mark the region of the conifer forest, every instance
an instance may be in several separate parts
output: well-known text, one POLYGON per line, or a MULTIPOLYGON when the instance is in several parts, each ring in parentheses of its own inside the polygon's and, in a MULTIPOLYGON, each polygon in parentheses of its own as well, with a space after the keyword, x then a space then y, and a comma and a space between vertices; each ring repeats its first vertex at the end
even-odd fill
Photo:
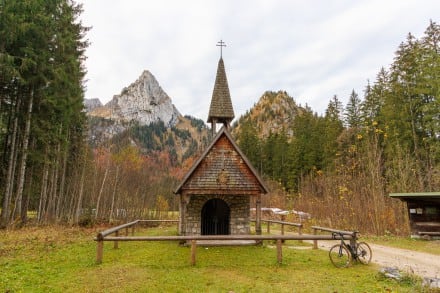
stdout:
MULTIPOLYGON (((89 29, 78 20, 83 8, 69 0, 38 0, 0 1, 0 227, 19 226, 31 221, 42 224, 57 223, 88 225, 98 222, 110 222, 141 218, 170 216, 172 211, 178 211, 178 202, 172 191, 195 161, 202 147, 193 141, 192 154, 177 155, 173 136, 161 136, 164 126, 134 127, 131 133, 146 145, 154 144, 154 149, 114 140, 102 145, 91 145, 87 139, 88 119, 84 110, 85 74, 85 51, 88 46, 87 33, 89 29)), ((233 133, 240 147, 256 169, 269 184, 271 192, 263 201, 263 206, 300 210, 311 214, 317 223, 345 229, 357 229, 377 235, 406 233, 407 221, 406 210, 401 202, 388 198, 390 192, 417 192, 440 191, 440 25, 430 20, 423 35, 418 38, 409 33, 395 51, 392 64, 379 70, 375 79, 367 83, 362 93, 352 92, 344 106, 340 97, 330 94, 326 113, 317 113, 308 105, 298 106, 279 130, 262 135, 261 125, 266 125, 279 114, 275 111, 267 111, 255 121, 249 111, 234 121, 233 133)), ((269 92, 264 93, 270 100, 285 92, 269 92)))

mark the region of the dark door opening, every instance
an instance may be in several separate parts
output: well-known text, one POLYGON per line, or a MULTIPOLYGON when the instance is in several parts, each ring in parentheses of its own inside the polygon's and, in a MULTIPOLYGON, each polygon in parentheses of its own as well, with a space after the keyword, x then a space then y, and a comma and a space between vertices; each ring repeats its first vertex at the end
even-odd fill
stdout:
POLYGON ((220 199, 212 199, 207 201, 204 205, 202 209, 201 216, 201 235, 229 235, 230 233, 229 229, 230 215, 230 209, 227 203, 220 199))

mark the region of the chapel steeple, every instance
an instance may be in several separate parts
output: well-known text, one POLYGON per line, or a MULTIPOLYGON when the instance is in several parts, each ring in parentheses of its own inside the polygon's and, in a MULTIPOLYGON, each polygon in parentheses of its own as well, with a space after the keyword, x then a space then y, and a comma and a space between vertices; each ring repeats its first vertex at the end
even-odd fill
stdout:
POLYGON ((226 46, 222 40, 216 45, 221 47, 221 54, 220 59, 218 63, 217 72, 214 88, 211 101, 209 113, 207 122, 211 123, 211 127, 214 135, 216 131, 216 123, 221 123, 226 127, 224 128, 229 128, 231 122, 235 117, 231 100, 227 79, 225 71, 224 63, 222 57, 222 47, 226 46))

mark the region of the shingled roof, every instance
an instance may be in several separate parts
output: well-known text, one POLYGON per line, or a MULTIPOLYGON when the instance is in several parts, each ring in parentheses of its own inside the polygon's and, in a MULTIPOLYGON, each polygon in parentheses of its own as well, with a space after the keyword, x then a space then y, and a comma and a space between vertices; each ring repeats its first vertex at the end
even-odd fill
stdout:
POLYGON ((235 117, 231 100, 227 79, 225 71, 224 63, 222 58, 219 59, 216 78, 213 92, 211 102, 207 123, 222 123, 226 125, 230 123, 233 119, 235 117))

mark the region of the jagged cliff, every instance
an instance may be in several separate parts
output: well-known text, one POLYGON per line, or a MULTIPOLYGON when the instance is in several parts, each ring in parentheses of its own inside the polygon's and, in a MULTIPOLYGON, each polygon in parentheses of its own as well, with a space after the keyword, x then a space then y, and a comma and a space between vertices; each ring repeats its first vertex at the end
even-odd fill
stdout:
POLYGON ((135 145, 145 153, 156 151, 163 151, 168 152, 173 160, 182 161, 200 150, 209 140, 207 127, 202 120, 189 116, 182 116, 173 104, 171 99, 160 86, 154 76, 148 71, 144 71, 136 81, 123 89, 119 95, 115 95, 112 100, 103 106, 98 99, 91 99, 83 101, 89 118, 89 131, 88 136, 90 144, 95 147, 103 144, 119 148, 125 145, 135 145))
POLYGON ((96 98, 92 98, 94 99, 84 99, 84 105, 87 112, 90 112, 97 108, 101 107, 103 106, 100 100, 96 98))
POLYGON ((160 86, 155 77, 149 71, 145 70, 137 80, 129 86, 124 88, 119 95, 115 95, 106 105, 99 107, 92 108, 88 114, 93 117, 98 117, 110 119, 119 124, 129 123, 134 121, 141 125, 148 125, 154 122, 162 121, 168 127, 174 126, 178 122, 178 118, 182 116, 173 104, 170 98, 160 86))

